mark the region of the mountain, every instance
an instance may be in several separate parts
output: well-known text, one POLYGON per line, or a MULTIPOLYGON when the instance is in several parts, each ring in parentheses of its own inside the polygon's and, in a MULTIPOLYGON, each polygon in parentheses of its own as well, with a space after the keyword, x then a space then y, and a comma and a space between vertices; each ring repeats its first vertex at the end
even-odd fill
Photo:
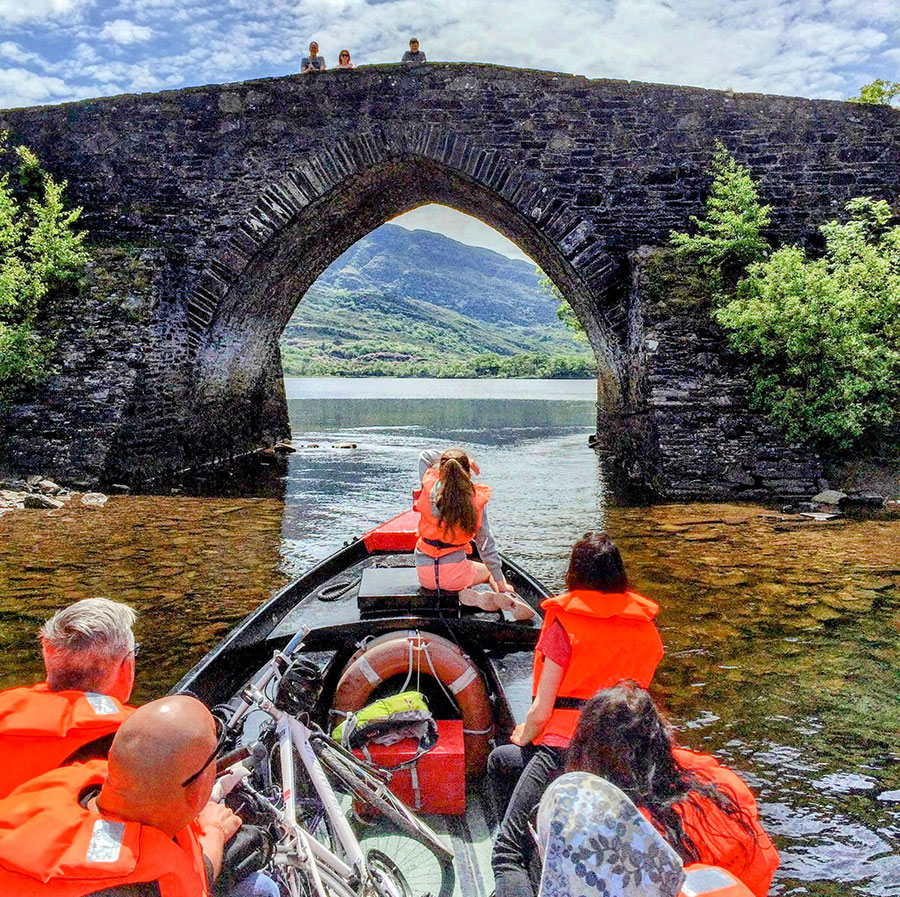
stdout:
POLYGON ((470 246, 436 233, 387 224, 369 234, 340 256, 319 278, 300 302, 282 337, 282 352, 286 374, 378 374, 440 376, 490 375, 495 376, 538 376, 589 375, 594 359, 586 343, 579 341, 557 318, 555 301, 541 289, 534 265, 489 250, 470 246))

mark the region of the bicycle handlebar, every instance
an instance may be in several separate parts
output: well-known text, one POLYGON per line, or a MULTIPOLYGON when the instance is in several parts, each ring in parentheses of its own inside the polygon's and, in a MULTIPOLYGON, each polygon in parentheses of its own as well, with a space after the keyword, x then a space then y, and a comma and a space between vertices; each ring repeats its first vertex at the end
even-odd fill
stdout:
MULTIPOLYGON (((309 626, 303 625, 289 641, 282 651, 275 651, 271 660, 263 669, 258 678, 248 687, 257 689, 261 693, 275 676, 283 674, 293 659, 293 656, 302 646, 304 640, 311 630, 309 626)), ((234 729, 250 708, 251 702, 244 697, 226 724, 226 729, 234 729)))

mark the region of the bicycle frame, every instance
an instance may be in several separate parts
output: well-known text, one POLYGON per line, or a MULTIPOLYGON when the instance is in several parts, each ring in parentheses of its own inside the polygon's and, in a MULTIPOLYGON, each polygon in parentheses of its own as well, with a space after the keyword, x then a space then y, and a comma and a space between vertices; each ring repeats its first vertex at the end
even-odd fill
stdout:
POLYGON ((322 897, 328 897, 321 885, 317 863, 322 863, 343 882, 357 890, 367 881, 369 875, 366 861, 358 840, 343 812, 333 789, 312 747, 310 740, 311 730, 298 719, 279 709, 253 685, 244 691, 245 698, 275 719, 279 749, 282 785, 283 819, 298 844, 306 848, 313 879, 322 897), (293 756, 295 749, 304 766, 323 807, 332 831, 346 857, 346 861, 327 848, 297 822, 296 813, 295 769, 293 756))

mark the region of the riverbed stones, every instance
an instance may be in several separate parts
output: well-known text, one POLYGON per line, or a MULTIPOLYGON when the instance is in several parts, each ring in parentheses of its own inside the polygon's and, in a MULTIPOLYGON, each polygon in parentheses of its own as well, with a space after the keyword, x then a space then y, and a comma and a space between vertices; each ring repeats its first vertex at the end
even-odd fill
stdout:
POLYGON ((855 493, 843 496, 838 503, 838 506, 843 510, 855 510, 868 509, 872 510, 884 508, 885 500, 883 496, 873 493, 855 493))
POLYGON ((811 502, 818 504, 833 505, 838 506, 841 500, 847 498, 846 494, 838 490, 826 489, 812 497, 811 502))

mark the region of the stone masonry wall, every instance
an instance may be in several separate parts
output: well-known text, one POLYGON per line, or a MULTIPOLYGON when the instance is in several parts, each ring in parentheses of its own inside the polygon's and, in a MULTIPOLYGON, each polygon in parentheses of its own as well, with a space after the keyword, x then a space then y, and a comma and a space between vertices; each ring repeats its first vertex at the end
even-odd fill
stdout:
POLYGON ((814 451, 787 442, 781 432, 760 413, 749 410, 750 389, 740 357, 729 350, 723 329, 711 319, 709 302, 689 279, 698 275, 687 265, 676 265, 671 252, 645 248, 632 254, 633 360, 638 370, 641 397, 632 413, 610 420, 601 411, 599 431, 614 434, 607 446, 632 485, 652 496, 674 499, 720 498, 730 500, 792 499, 812 496, 824 485, 822 462, 814 451))

